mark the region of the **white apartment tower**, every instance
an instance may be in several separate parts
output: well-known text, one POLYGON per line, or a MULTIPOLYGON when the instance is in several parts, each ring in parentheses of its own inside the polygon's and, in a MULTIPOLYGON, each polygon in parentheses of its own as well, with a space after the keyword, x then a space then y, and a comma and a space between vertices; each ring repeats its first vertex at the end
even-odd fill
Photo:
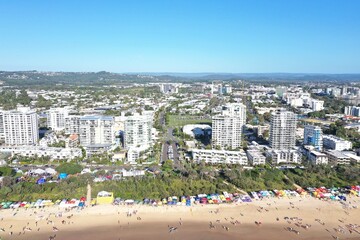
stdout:
POLYGON ((47 122, 47 126, 51 128, 52 130, 57 132, 61 131, 65 129, 65 120, 69 113, 69 109, 67 108, 51 108, 48 112, 47 122))
POLYGON ((150 147, 151 143, 151 133, 153 122, 153 116, 150 112, 145 112, 141 115, 137 113, 132 116, 128 116, 125 121, 124 132, 124 147, 127 149, 133 148, 137 148, 146 149, 150 147))
POLYGON ((241 144, 243 128, 246 122, 246 108, 244 104, 238 103, 230 103, 223 107, 222 114, 218 115, 212 117, 212 147, 219 147, 222 149, 231 149, 233 150, 241 147, 241 144))
POLYGON ((3 118, 3 111, 0 110, 0 141, 4 141, 5 139, 4 131, 3 118))
POLYGON ((84 116, 79 118, 79 134, 80 144, 84 146, 88 146, 113 144, 115 140, 115 136, 113 128, 114 124, 114 120, 113 117, 105 116, 84 116))
POLYGON ((277 150, 286 150, 295 147, 296 141, 296 125, 297 123, 296 116, 293 112, 287 111, 283 109, 279 109, 271 113, 271 120, 270 133, 269 142, 272 149, 277 150))
POLYGON ((79 132, 80 120, 81 116, 74 115, 70 115, 66 117, 65 118, 65 133, 68 134, 79 134, 79 132))
POLYGON ((3 132, 4 140, 5 140, 5 144, 10 145, 35 145, 38 143, 39 137, 38 120, 38 116, 36 112, 27 107, 20 107, 15 110, 5 111, 2 112, 3 132))

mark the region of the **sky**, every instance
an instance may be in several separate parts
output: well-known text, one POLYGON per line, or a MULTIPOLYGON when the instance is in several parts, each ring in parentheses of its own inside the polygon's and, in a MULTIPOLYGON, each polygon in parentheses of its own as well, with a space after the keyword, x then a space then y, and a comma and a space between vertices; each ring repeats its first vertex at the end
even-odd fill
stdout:
POLYGON ((33 0, 0 0, 0 70, 78 71, 143 72, 189 72, 267 73, 278 72, 301 73, 360 73, 360 0, 354 0, 215 0, 143 0, 93 0, 63 0, 59 1, 33 0))

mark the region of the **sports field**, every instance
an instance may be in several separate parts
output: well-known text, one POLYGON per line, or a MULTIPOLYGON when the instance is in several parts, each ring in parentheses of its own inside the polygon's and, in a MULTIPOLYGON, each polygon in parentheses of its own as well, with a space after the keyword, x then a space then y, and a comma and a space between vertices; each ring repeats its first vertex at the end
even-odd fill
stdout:
POLYGON ((211 119, 209 118, 205 118, 200 116, 184 115, 170 115, 169 118, 169 126, 172 127, 180 127, 189 124, 211 124, 211 119))

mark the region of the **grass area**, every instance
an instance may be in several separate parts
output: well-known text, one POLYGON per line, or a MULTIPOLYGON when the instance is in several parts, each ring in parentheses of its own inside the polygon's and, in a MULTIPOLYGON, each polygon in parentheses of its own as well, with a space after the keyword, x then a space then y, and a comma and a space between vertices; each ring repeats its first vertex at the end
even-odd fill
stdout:
POLYGON ((190 124, 211 124, 211 119, 207 118, 204 118, 200 116, 184 115, 169 115, 169 126, 174 127, 185 126, 183 125, 190 124))

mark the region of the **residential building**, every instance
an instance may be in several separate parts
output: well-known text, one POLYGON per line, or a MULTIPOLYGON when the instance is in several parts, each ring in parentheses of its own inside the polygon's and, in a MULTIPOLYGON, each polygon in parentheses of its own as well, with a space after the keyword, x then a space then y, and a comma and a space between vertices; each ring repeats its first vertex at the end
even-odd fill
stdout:
POLYGON ((286 150, 290 149, 294 147, 296 142, 296 123, 297 125, 296 115, 292 112, 281 109, 279 109, 271 113, 270 135, 269 140, 270 146, 275 150, 286 150))
POLYGON ((311 109, 314 111, 320 111, 324 109, 324 101, 320 100, 312 99, 310 103, 311 103, 311 109))
POLYGON ((151 137, 152 137, 151 131, 153 123, 153 117, 152 113, 143 112, 145 113, 141 114, 136 113, 132 116, 128 116, 125 121, 124 141, 124 145, 126 149, 133 148, 141 148, 144 150, 150 147, 152 141, 151 137))
POLYGON ((145 171, 144 170, 140 170, 132 169, 128 171, 126 169, 122 169, 121 172, 123 177, 132 177, 143 176, 145 175, 145 171))
POLYGON ((69 113, 69 109, 67 108, 50 108, 47 113, 47 126, 52 129, 52 130, 57 132, 62 131, 65 129, 65 119, 68 115, 69 113))
POLYGON ((325 152, 327 153, 329 163, 333 165, 349 165, 351 161, 351 158, 340 151, 336 150, 329 150, 325 152))
POLYGON ((38 145, 41 147, 47 147, 51 145, 59 142, 59 141, 55 133, 56 132, 50 131, 49 131, 44 134, 44 137, 39 140, 38 145))
POLYGON ((67 147, 71 147, 69 148, 77 147, 79 143, 79 138, 78 134, 72 134, 65 140, 66 146, 67 147))
POLYGON ((321 151, 322 151, 323 145, 323 135, 322 130, 320 127, 312 125, 306 125, 304 128, 304 139, 303 144, 306 145, 310 145, 314 146, 316 150, 321 151))
POLYGON ((129 149, 127 153, 127 163, 132 164, 136 164, 136 160, 140 158, 141 149, 139 148, 132 147, 130 148, 129 149))
POLYGON ((266 161, 266 157, 257 149, 250 149, 246 151, 248 159, 252 166, 253 165, 265 165, 266 161))
POLYGON ((301 162, 301 154, 298 150, 294 149, 285 149, 281 150, 271 150, 266 152, 267 157, 271 157, 272 163, 272 164, 291 163, 296 164, 300 164, 301 162))
POLYGON ((79 136, 81 146, 104 145, 110 145, 114 143, 115 139, 114 131, 113 129, 114 121, 113 117, 97 115, 91 116, 84 116, 80 118, 79 123, 80 123, 79 130, 79 136))
POLYGON ((310 151, 308 154, 308 158, 311 163, 316 165, 323 164, 328 164, 328 156, 324 153, 323 153, 316 151, 310 151))
POLYGON ((5 111, 2 112, 3 130, 4 137, 5 141, 5 144, 10 145, 35 145, 38 143, 39 137, 38 116, 36 112, 27 107, 20 107, 15 110, 5 111))
POLYGON ((165 94, 179 93, 178 92, 178 86, 175 84, 165 83, 160 85, 160 91, 165 94))
POLYGON ((325 148, 340 151, 347 150, 352 148, 352 143, 339 137, 331 135, 324 135, 323 138, 323 144, 325 148))
POLYGON ((350 151, 342 151, 342 153, 350 158, 350 160, 356 163, 360 163, 360 156, 357 156, 356 152, 350 151))
POLYGON ((113 145, 109 143, 110 144, 98 144, 88 145, 84 147, 86 152, 86 157, 89 157, 93 155, 100 155, 110 151, 112 149, 113 145))
POLYGON ((231 164, 248 165, 248 160, 246 154, 243 150, 237 151, 215 150, 192 149, 192 155, 193 161, 199 163, 203 161, 203 162, 213 164, 231 164))
POLYGON ((225 85, 223 89, 223 91, 225 94, 229 94, 232 93, 232 86, 230 85, 225 85))
POLYGON ((215 149, 215 147, 219 147, 222 149, 239 149, 241 146, 243 128, 244 128, 246 121, 246 108, 244 104, 238 103, 231 103, 223 107, 221 114, 212 117, 212 145, 215 149))
POLYGON ((255 125, 257 126, 253 126, 253 130, 257 137, 264 137, 264 135, 266 132, 269 133, 269 130, 270 126, 268 125, 255 125))
POLYGON ((79 134, 80 132, 79 128, 80 126, 80 120, 81 116, 75 115, 70 115, 66 117, 65 118, 65 133, 68 134, 79 134))
POLYGON ((2 143, 5 139, 4 127, 3 120, 3 112, 4 111, 0 110, 0 140, 2 143))
POLYGON ((354 106, 346 106, 344 110, 344 114, 350 116, 354 116, 359 117, 360 115, 360 107, 354 106))
POLYGON ((332 96, 339 97, 341 94, 341 89, 339 88, 332 88, 331 93, 332 96))
POLYGON ((52 160, 70 160, 82 156, 82 152, 80 148, 63 148, 51 147, 29 146, 9 146, 7 147, 2 147, 0 148, 0 152, 7 153, 9 153, 15 156, 32 157, 48 157, 52 160))

